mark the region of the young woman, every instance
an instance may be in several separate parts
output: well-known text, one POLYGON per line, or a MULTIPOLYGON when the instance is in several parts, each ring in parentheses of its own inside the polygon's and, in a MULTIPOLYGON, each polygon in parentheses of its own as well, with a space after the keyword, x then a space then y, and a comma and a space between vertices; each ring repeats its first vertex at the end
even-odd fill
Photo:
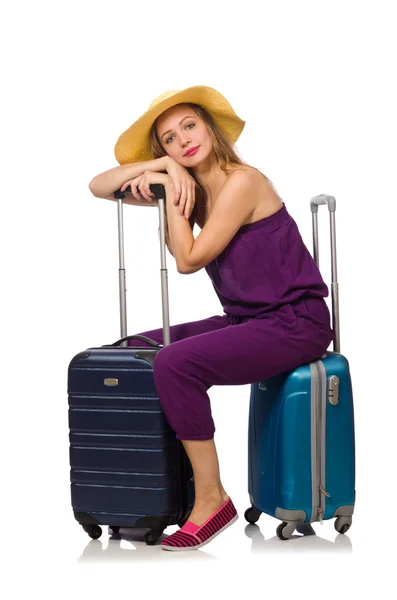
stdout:
MULTIPOLYGON (((195 86, 184 90, 167 92, 154 100, 146 113, 118 138, 114 154, 121 165, 97 176, 89 184, 94 196, 113 199, 113 191, 131 186, 132 192, 126 195, 126 203, 156 206, 149 188, 151 183, 163 183, 166 191, 166 242, 180 273, 189 274, 205 268, 222 305, 224 314, 170 327, 170 343, 158 352, 153 364, 155 384, 165 416, 184 446, 193 468, 195 487, 195 504, 188 520, 182 528, 161 542, 163 550, 194 550, 206 544, 238 518, 237 511, 221 482, 208 389, 214 385, 242 385, 260 381, 319 358, 324 354, 333 338, 328 307, 324 298, 328 296, 328 289, 313 258, 304 244, 296 224, 268 178, 239 158, 233 148, 245 124, 236 114, 227 100, 214 88, 195 86), (192 232, 195 223, 201 230, 196 239, 192 232)), ((160 328, 139 333, 163 344, 163 332, 160 328)))

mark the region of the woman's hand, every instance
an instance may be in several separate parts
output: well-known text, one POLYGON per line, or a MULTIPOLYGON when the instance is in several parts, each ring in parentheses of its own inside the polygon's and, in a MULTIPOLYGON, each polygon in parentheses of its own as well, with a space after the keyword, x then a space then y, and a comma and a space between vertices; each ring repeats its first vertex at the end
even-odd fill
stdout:
POLYGON ((121 187, 121 191, 124 191, 130 184, 132 196, 139 201, 143 198, 149 201, 153 201, 154 195, 150 190, 149 186, 155 183, 159 183, 165 186, 171 183, 172 185, 174 199, 173 203, 175 207, 179 204, 178 210, 180 215, 184 214, 185 218, 189 219, 192 213, 195 203, 195 190, 196 182, 184 168, 171 158, 167 164, 167 171, 170 170, 169 174, 159 172, 147 171, 141 175, 124 183, 121 187))
POLYGON ((150 191, 150 184, 161 184, 165 186, 169 183, 170 179, 169 175, 162 173, 150 171, 147 171, 139 176, 124 183, 120 188, 123 192, 130 184, 131 188, 131 192, 134 198, 138 201, 142 199, 141 196, 145 199, 151 202, 156 195, 150 191))
POLYGON ((184 214, 187 219, 191 216, 195 203, 195 193, 196 183, 192 176, 188 172, 185 168, 173 159, 169 157, 165 165, 166 170, 172 181, 174 190, 174 204, 176 207, 179 203, 179 214, 184 214))

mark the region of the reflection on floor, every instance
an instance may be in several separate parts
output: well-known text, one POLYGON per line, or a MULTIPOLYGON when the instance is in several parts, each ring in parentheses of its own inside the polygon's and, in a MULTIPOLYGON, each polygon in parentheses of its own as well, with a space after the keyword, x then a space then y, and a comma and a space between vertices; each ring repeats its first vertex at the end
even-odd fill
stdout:
MULTIPOLYGON (((191 560, 194 555, 194 560, 218 560, 222 555, 221 535, 203 549, 189 552, 180 552, 176 553, 166 552, 160 547, 161 539, 172 533, 164 534, 154 546, 147 545, 144 540, 144 535, 147 529, 121 528, 119 534, 115 535, 109 529, 108 533, 110 537, 106 536, 106 528, 103 528, 103 533, 101 539, 95 540, 89 540, 77 562, 127 562, 139 560, 147 561, 155 557, 161 561, 172 560, 191 560), (213 553, 216 547, 216 555, 211 553, 211 545, 213 553)), ((294 534, 289 540, 282 541, 276 535, 266 540, 257 524, 247 524, 244 530, 245 535, 251 540, 251 553, 273 553, 282 552, 287 553, 292 552, 296 553, 343 552, 353 553, 351 539, 345 534, 337 534, 333 541, 320 537, 313 530, 305 535, 294 534)), ((230 535, 225 538, 225 546, 230 547, 231 542, 230 535)), ((235 541, 238 546, 237 536, 241 536, 241 529, 237 529, 235 541)))

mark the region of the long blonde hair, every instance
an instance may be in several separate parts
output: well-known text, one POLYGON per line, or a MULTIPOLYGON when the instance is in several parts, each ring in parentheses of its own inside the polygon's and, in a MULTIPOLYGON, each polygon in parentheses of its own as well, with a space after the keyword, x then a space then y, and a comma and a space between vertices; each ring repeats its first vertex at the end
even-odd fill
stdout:
MULTIPOLYGON (((221 170, 228 174, 234 170, 232 165, 237 165, 249 167, 251 166, 239 158, 232 145, 214 120, 211 114, 198 104, 190 103, 183 103, 192 108, 205 122, 212 142, 215 159, 221 170)), ((185 167, 196 183, 195 198, 195 205, 189 220, 192 232, 195 224, 198 206, 205 206, 207 199, 207 195, 204 189, 200 184, 195 176, 193 169, 189 167, 185 167)), ((156 127, 159 116, 154 122, 150 131, 150 143, 152 152, 155 159, 165 156, 167 154, 164 150, 159 140, 156 131, 156 127)), ((174 257, 171 246, 169 232, 166 208, 165 205, 165 243, 170 253, 174 257)), ((257 169, 264 177, 274 189, 273 183, 262 173, 257 169)))

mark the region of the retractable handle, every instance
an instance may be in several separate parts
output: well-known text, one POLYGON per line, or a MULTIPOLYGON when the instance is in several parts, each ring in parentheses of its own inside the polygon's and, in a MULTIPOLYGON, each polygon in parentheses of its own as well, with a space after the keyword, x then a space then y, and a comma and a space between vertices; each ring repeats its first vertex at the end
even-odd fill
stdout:
MULTIPOLYGON (((165 229, 165 187, 161 184, 150 184, 150 190, 155 196, 158 201, 160 229, 160 245, 161 265, 160 269, 161 279, 162 304, 163 332, 164 346, 170 344, 169 296, 168 293, 168 281, 166 264, 165 229)), ((119 253, 119 285, 120 307, 120 328, 121 338, 127 337, 126 287, 126 277, 124 257, 124 238, 123 215, 123 200, 126 194, 119 189, 114 192, 114 198, 117 199, 118 213, 118 231, 119 253)), ((120 344, 122 346, 127 346, 128 339, 120 344)), ((131 191, 131 187, 129 185, 124 192, 131 191)))
POLYGON ((330 217, 330 232, 331 254, 331 285, 332 307, 332 325, 334 332, 333 351, 340 353, 340 328, 339 305, 339 295, 337 277, 337 262, 336 239, 335 213, 336 209, 336 202, 335 197, 329 195, 321 194, 311 199, 310 204, 312 215, 313 237, 313 257, 319 267, 319 253, 318 230, 318 206, 327 204, 330 217))

